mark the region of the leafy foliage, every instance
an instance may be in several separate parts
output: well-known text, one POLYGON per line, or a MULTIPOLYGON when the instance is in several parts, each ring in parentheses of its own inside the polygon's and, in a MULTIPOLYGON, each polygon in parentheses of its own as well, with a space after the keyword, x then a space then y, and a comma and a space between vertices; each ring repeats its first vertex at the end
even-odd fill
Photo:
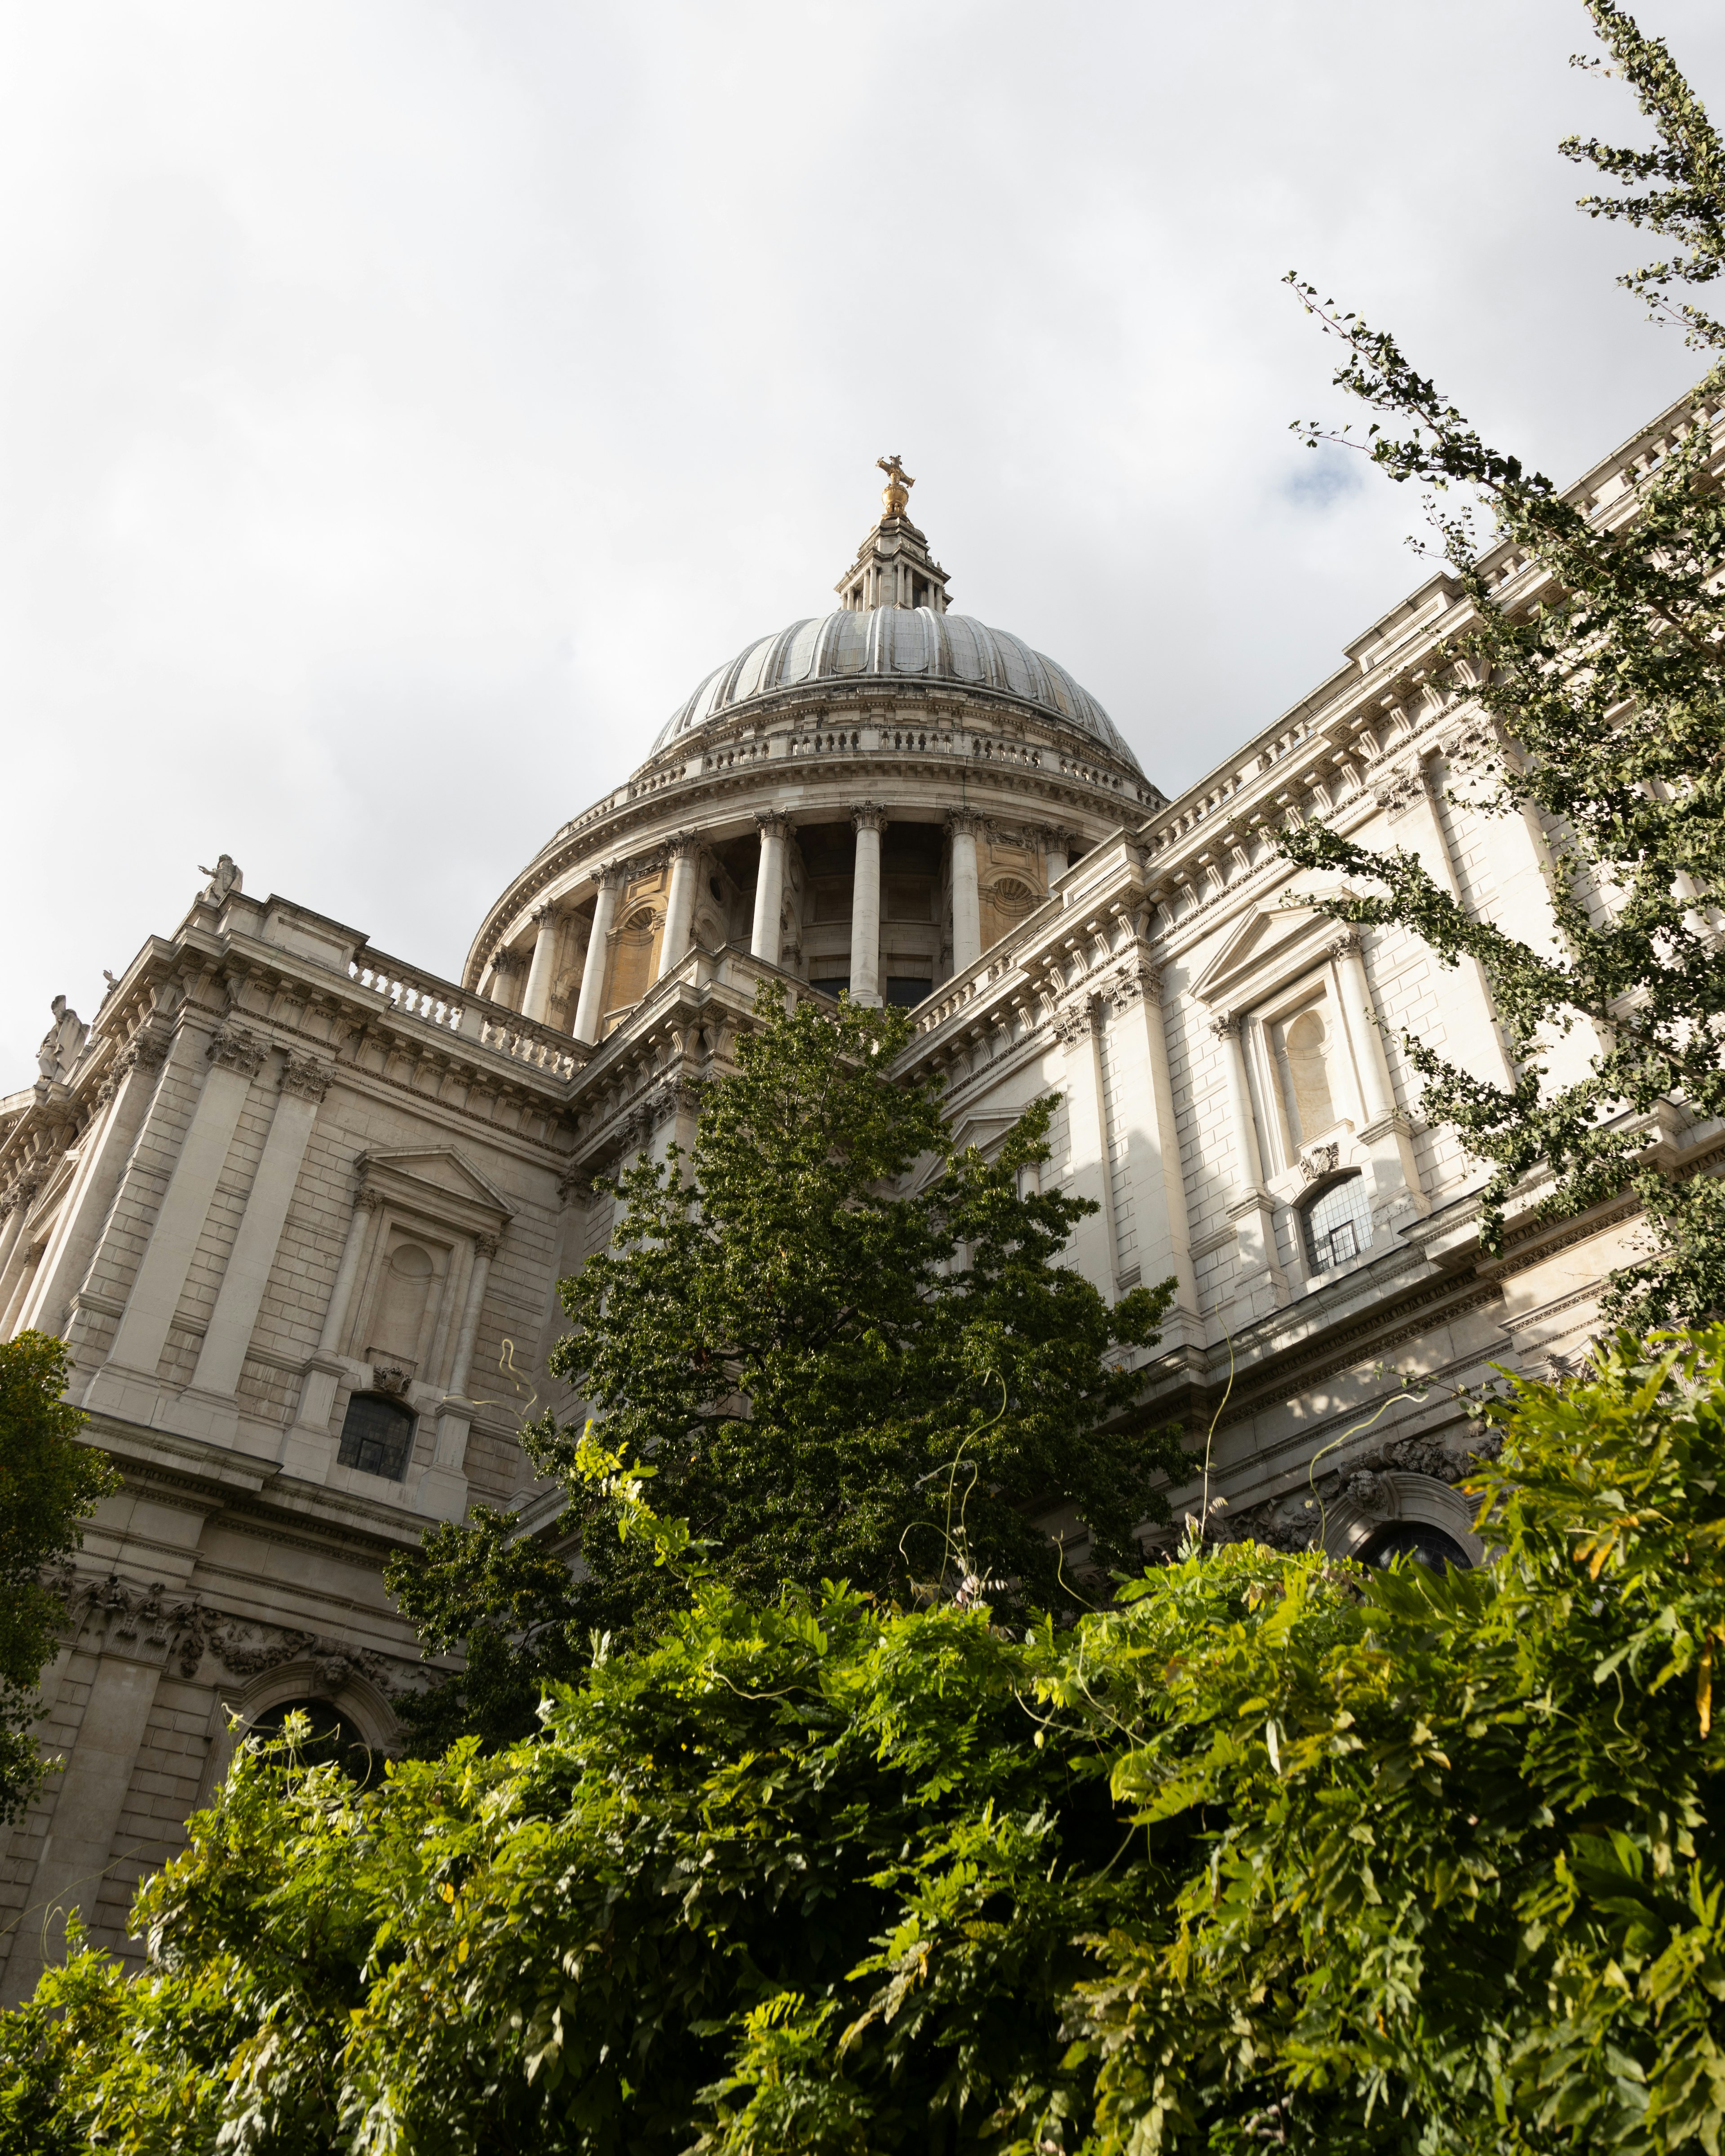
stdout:
POLYGON ((118 1487, 118 1478, 100 1455, 76 1441, 86 1418, 63 1399, 69 1371, 64 1342, 39 1332, 26 1331, 0 1344, 0 1822, 15 1820, 36 1790, 43 1771, 36 1746, 28 1733, 39 1712, 37 1687, 41 1671, 54 1653, 63 1607, 42 1572, 79 1546, 81 1522, 103 1496, 118 1487))
MULTIPOLYGON (((1405 850, 1377 854, 1316 823, 1286 837, 1289 858, 1367 880, 1372 891, 1327 906, 1342 919, 1414 928, 1447 965, 1470 953, 1482 966, 1518 1064, 1515 1086, 1499 1086, 1410 1039, 1428 1117, 1450 1122, 1493 1173, 1485 1194, 1487 1246, 1500 1248, 1504 1208, 1525 1178, 1548 1178, 1545 1215, 1563 1218, 1633 1187, 1652 1235, 1649 1255, 1613 1277, 1613 1309, 1625 1320, 1706 1316, 1725 1306, 1725 1188, 1707 1174, 1674 1180, 1648 1158, 1649 1118, 1674 1097, 1698 1121, 1725 1113, 1719 1044, 1725 1018, 1725 955, 1717 909, 1725 898, 1725 525, 1708 413, 1725 390, 1725 367, 1715 361, 1671 450, 1638 475, 1631 505, 1591 519, 1543 476, 1486 444, 1455 404, 1409 364, 1395 340, 1293 281, 1307 305, 1349 351, 1335 381, 1384 418, 1364 438, 1373 460, 1393 479, 1466 494, 1533 572, 1506 593, 1484 573, 1472 511, 1432 513, 1471 613, 1440 662, 1502 733, 1502 756, 1463 757, 1464 790, 1488 814, 1533 816, 1553 839, 1555 941, 1525 940, 1469 913, 1405 850), (1553 1050, 1567 1033, 1592 1047, 1579 1075, 1556 1077, 1553 1050)), ((1703 349, 1725 352, 1725 326, 1668 290, 1713 280, 1725 264, 1725 151, 1666 48, 1607 0, 1588 0, 1593 23, 1658 136, 1654 150, 1621 150, 1571 139, 1563 149, 1637 194, 1586 199, 1589 214, 1624 219, 1678 242, 1678 252, 1620 280, 1703 349)))
MULTIPOLYGON (((552 1368, 586 1395, 611 1442, 651 1467, 661 1509, 688 1521, 735 1590, 768 1599, 787 1582, 814 1593, 829 1577, 905 1598, 923 1587, 1076 1609, 1081 1596, 1036 1516, 1067 1500, 1084 1516, 1096 1567, 1132 1564, 1139 1523, 1167 1514, 1160 1478, 1184 1472, 1179 1438, 1132 1414, 1139 1385, 1122 1351, 1153 1343, 1173 1286, 1134 1291, 1111 1306, 1060 1255, 1091 1201, 1019 1187, 1046 1158, 1050 1099, 1031 1106, 993 1161, 955 1147, 932 1082, 899 1083, 889 1066, 910 1035, 905 1014, 842 1003, 836 1018, 768 988, 732 1075, 706 1090, 691 1152, 634 1163, 616 1184, 627 1208, 612 1247, 561 1288, 572 1329, 552 1355, 552 1368)), ((602 1503, 571 1469, 580 1433, 546 1422, 526 1433, 539 1463, 567 1481, 584 1574, 570 1586, 546 1559, 509 1552, 502 1522, 437 1531, 421 1557, 396 1563, 389 1581, 429 1644, 467 1645, 469 1676, 413 1712, 439 1743, 461 1727, 495 1738, 531 1730, 541 1675, 567 1675, 598 1634, 620 1643, 649 1635, 680 1604, 679 1581, 605 1530, 602 1503)))
POLYGON ((752 1605, 716 1576, 686 1525, 653 1512, 643 1476, 590 1437, 576 1466, 629 1548, 685 1584, 685 1605, 649 1648, 600 1658, 554 1698, 541 1736, 493 1755, 470 1738, 367 1790, 248 1745, 183 1855, 140 1891, 151 1961, 134 1981, 83 1953, 0 2024, 0 2152, 454 2152, 481 2148, 781 2156, 964 2150, 1122 2156, 1281 2148, 1470 2156, 1717 2151, 1725 2115, 1725 1917, 1712 1669, 1725 1630, 1725 1329, 1613 1343, 1585 1384, 1516 1383, 1482 1410, 1506 1441, 1479 1488, 1498 1556, 1476 1573, 1378 1573, 1245 1544, 1188 1548, 1069 1632, 1045 1620, 1009 1635, 980 1608, 890 1611, 843 1586, 752 1605))

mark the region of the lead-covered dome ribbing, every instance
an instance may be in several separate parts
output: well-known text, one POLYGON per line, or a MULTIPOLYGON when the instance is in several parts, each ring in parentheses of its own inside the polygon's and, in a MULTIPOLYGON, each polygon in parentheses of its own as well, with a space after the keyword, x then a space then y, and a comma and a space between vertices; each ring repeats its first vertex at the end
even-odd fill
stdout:
POLYGON ((919 608, 881 607, 805 619, 754 642, 705 679, 655 737, 655 752, 686 732, 735 715, 750 704, 801 685, 850 679, 959 683, 968 688, 992 690, 1085 733, 1142 775, 1142 767, 1104 709, 1065 670, 1016 637, 962 613, 919 608))

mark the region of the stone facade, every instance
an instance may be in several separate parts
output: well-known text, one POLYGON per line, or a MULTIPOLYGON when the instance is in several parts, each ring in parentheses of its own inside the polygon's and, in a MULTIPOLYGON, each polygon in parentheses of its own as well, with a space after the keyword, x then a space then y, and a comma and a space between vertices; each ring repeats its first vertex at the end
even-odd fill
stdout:
MULTIPOLYGON (((1495 1076, 1509 1064, 1479 973, 1439 968, 1414 938, 1339 929, 1321 879, 1291 875, 1275 841, 1290 821, 1320 814, 1371 844, 1408 846, 1467 905, 1533 938, 1551 933, 1549 846, 1536 824, 1469 810, 1448 782, 1494 746, 1442 645, 1466 620, 1460 589, 1440 574, 1350 646, 1342 670, 1178 801, 1163 797, 1094 700, 1051 660, 952 610, 894 460, 885 514, 839 583, 839 609, 754 643, 696 689, 630 780, 561 828, 486 915, 458 982, 375 953, 362 934, 283 898, 254 899, 226 856, 172 935, 150 937, 88 1025, 58 1005, 33 1085, 0 1101, 0 1325, 64 1333, 92 1433, 125 1472, 68 1575, 65 1643, 44 1684, 44 1739, 66 1763, 3 1849, 0 1999, 26 1993, 74 1903, 99 1942, 121 1953, 134 1881, 172 1852, 232 1750, 234 1721, 321 1701, 362 1742, 388 1750, 396 1699, 427 1674, 381 1583, 388 1555, 478 1501, 516 1510, 523 1531, 555 1534, 558 1494, 537 1484, 515 1435, 526 1412, 578 1412, 544 1369, 560 1322, 554 1284, 603 1245, 614 1219, 593 1178, 693 1131, 701 1086, 729 1068, 760 981, 912 1008, 905 1072, 937 1071, 962 1138, 988 1150, 1029 1101, 1059 1092, 1046 1177, 1097 1202, 1070 1257, 1109 1296, 1172 1276, 1177 1308, 1142 1373, 1148 1409, 1187 1424, 1206 1463, 1175 1512, 1221 1498, 1214 1532, 1360 1553, 1389 1534, 1436 1532, 1475 1558, 1457 1390, 1491 1370, 1568 1368, 1634 1223, 1625 1207, 1481 1251, 1472 1170, 1448 1133, 1422 1125, 1403 1028, 1495 1076)), ((1574 497, 1608 520, 1681 415, 1675 409, 1579 484, 1574 497)), ((1668 1111, 1646 1132, 1656 1156, 1699 1163, 1717 1139, 1668 1111)), ((1081 1521, 1050 1520, 1082 1553, 1081 1521)))

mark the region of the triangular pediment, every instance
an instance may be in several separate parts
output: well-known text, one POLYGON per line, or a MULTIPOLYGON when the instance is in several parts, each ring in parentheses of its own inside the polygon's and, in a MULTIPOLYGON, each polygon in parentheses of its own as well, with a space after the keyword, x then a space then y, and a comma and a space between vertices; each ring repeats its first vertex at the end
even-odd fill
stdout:
POLYGON ((397 1181, 419 1186, 423 1191, 464 1200, 497 1212, 505 1219, 512 1218, 516 1207, 463 1154, 454 1148, 372 1148, 362 1156, 359 1163, 363 1178, 383 1184, 397 1181))
POLYGON ((1191 986, 1193 995, 1205 1003, 1221 1009, 1271 991, 1283 979, 1312 962, 1337 930, 1336 920, 1325 910, 1326 900, 1342 894, 1327 891, 1304 895, 1292 905, 1273 900, 1259 904, 1238 926, 1191 986))

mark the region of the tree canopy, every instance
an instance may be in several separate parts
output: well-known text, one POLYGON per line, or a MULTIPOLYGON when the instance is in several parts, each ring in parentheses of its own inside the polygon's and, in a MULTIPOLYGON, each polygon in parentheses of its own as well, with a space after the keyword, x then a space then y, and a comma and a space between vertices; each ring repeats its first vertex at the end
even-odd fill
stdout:
POLYGON ((1505 1442, 1476 1481, 1497 1556, 1478 1572, 1378 1571, 1242 1544, 1187 1548, 1067 1632, 1042 1618, 1009 1632, 985 1606, 892 1610, 845 1586, 746 1600, 707 1568, 685 1524, 657 1517, 627 1462, 587 1440, 576 1466, 627 1542, 681 1583, 682 1604, 652 1645, 598 1659, 554 1697, 542 1735, 495 1753, 470 1738, 367 1789, 249 1741, 183 1854, 141 1887, 134 1920, 151 1958, 136 1979, 85 1951, 0 2024, 0 2156, 234 2149, 264 2156, 506 2149, 794 2156, 988 2150, 1009 2156, 1301 2149, 1475 2156, 1714 2151, 1725 2123, 1725 1910, 1714 1672, 1725 1626, 1725 1328, 1609 1344, 1585 1383, 1517 1383, 1481 1411, 1505 1442))
POLYGON ((69 1372, 64 1343, 39 1332, 26 1331, 0 1344, 0 1823, 16 1820, 39 1787, 44 1768, 30 1730, 39 1712, 38 1686, 42 1670, 55 1652, 63 1604, 44 1573, 79 1546, 82 1522, 119 1481, 102 1455, 76 1441, 86 1417, 63 1399, 69 1372))
MULTIPOLYGON (((955 1146, 934 1082, 896 1078, 891 1066, 910 1034, 901 1011, 786 1000, 769 987, 729 1075, 706 1090, 691 1150, 634 1162, 614 1185, 625 1209, 611 1245, 560 1290, 572 1328, 551 1358, 615 1445, 652 1473, 660 1509, 686 1520, 733 1589, 768 1599, 788 1582, 814 1592, 829 1578, 907 1602, 921 1590, 1073 1611, 1095 1588, 1069 1577, 1061 1546, 1040 1522, 1064 1502, 1082 1515, 1091 1571, 1137 1567, 1138 1526, 1167 1514, 1163 1487, 1185 1471, 1178 1435, 1146 1424, 1129 1350, 1153 1344, 1173 1286, 1134 1290, 1112 1306, 1061 1257, 1072 1228, 1095 1204, 1040 1184, 1052 1097, 1032 1104, 991 1159, 955 1146)), ((598 1633, 619 1644, 646 1636, 680 1603, 678 1584, 642 1550, 604 1531, 603 1509, 571 1466, 580 1431, 542 1421, 525 1434, 537 1461, 567 1478, 583 1561, 578 1578, 495 1514, 437 1531, 390 1575, 403 1606, 432 1646, 465 1645, 467 1675, 415 1712, 432 1743, 470 1726, 497 1738, 531 1728, 542 1675, 572 1673, 598 1633)))
MULTIPOLYGON (((1623 1319, 1697 1317, 1725 1308, 1725 1185, 1707 1173, 1675 1176, 1649 1153, 1661 1102, 1674 1101, 1697 1122, 1725 1113, 1725 516, 1713 431, 1725 397, 1725 362, 1714 358, 1670 448, 1638 462, 1629 500, 1597 511, 1481 438, 1455 403, 1408 360, 1394 338, 1292 280, 1307 305, 1348 348, 1335 382, 1380 415, 1359 444, 1383 471, 1464 503, 1433 505, 1445 560, 1471 602, 1466 626, 1446 644, 1438 665, 1494 724, 1497 741, 1460 758, 1451 786, 1491 814, 1534 817, 1550 845, 1555 945, 1473 915, 1405 851, 1373 852, 1317 822, 1287 836, 1283 849, 1297 864, 1341 871, 1368 888, 1326 904, 1340 919, 1413 928, 1448 965, 1470 953, 1483 968, 1517 1063, 1512 1087, 1454 1064, 1417 1035, 1406 1043, 1424 1082, 1423 1113, 1450 1124, 1493 1173, 1484 1193, 1487 1245, 1501 1248, 1505 1205, 1532 1179, 1546 1182, 1545 1216, 1573 1216, 1632 1187, 1650 1231, 1645 1254, 1614 1276, 1611 1308, 1623 1319), (1589 1045, 1580 1075, 1558 1079, 1553 1051, 1565 1035, 1589 1045), (1485 557, 1506 543, 1522 571, 1506 585, 1488 575, 1485 557)), ((1562 150, 1629 192, 1586 197, 1584 211, 1656 233, 1673 251, 1619 280, 1704 352, 1725 355, 1725 325, 1677 292, 1712 283, 1725 267, 1725 148, 1669 51, 1609 0, 1587 0, 1589 17, 1657 139, 1644 151, 1569 138, 1562 150)), ((1307 439, 1348 439, 1311 422, 1307 439)))

